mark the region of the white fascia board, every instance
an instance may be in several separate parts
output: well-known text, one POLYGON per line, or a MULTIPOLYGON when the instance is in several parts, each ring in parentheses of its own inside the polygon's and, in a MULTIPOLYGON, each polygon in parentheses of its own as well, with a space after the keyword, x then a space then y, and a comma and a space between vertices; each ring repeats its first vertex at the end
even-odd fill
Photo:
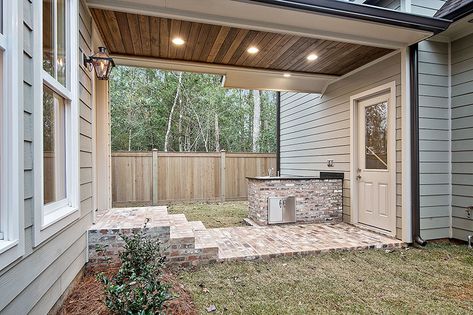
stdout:
POLYGON ((178 61, 153 58, 113 55, 114 60, 117 65, 152 68, 165 70, 215 74, 225 76, 223 86, 227 88, 236 88, 260 90, 294 91, 298 92, 315 93, 321 93, 324 87, 328 84, 338 79, 338 76, 315 74, 298 73, 291 72, 291 77, 284 77, 284 71, 265 70, 250 68, 209 64, 196 62, 178 61))
POLYGON ((405 47, 430 37, 432 33, 423 31, 353 19, 309 12, 288 8, 275 7, 256 3, 251 3, 229 0, 175 0, 171 1, 163 0, 87 0, 88 7, 95 8, 176 19, 263 31, 283 33, 322 39, 395 49, 405 47))

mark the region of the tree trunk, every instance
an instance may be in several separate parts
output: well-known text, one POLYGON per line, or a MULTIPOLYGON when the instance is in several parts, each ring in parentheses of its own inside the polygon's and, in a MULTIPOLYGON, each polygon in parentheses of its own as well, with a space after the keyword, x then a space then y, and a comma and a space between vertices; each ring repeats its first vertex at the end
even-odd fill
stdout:
POLYGON ((128 151, 131 151, 131 139, 132 131, 133 130, 129 129, 128 138, 128 151))
POLYGON ((164 151, 166 152, 168 151, 169 143, 169 139, 171 128, 173 112, 174 112, 177 102, 178 102, 182 79, 182 72, 179 73, 179 74, 175 97, 174 100, 168 119, 167 132, 166 130, 165 138, 164 151))
POLYGON ((182 120, 183 116, 182 109, 182 100, 180 100, 179 105, 180 103, 179 112, 178 130, 179 136, 179 152, 183 152, 182 127, 182 120))
POLYGON ((252 151, 255 152, 259 152, 259 143, 261 124, 261 108, 260 91, 253 91, 253 101, 254 105, 253 114, 253 124, 252 147, 252 151))
POLYGON ((220 152, 220 136, 219 121, 219 117, 217 113, 215 113, 215 148, 216 152, 220 152))

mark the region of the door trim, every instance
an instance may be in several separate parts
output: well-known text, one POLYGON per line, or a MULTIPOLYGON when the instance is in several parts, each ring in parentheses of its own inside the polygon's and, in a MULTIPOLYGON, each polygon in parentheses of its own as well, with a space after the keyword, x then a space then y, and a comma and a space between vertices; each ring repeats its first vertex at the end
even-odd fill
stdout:
POLYGON ((358 196, 359 191, 356 179, 356 171, 358 164, 358 103, 371 97, 389 93, 391 102, 390 101, 388 112, 388 122, 390 127, 389 132, 389 143, 388 168, 390 172, 389 182, 392 188, 389 190, 392 210, 390 230, 387 234, 392 237, 396 236, 396 188, 396 109, 397 105, 396 96, 396 81, 390 82, 357 94, 350 97, 350 177, 350 222, 353 224, 359 224, 358 210, 359 200, 358 196))

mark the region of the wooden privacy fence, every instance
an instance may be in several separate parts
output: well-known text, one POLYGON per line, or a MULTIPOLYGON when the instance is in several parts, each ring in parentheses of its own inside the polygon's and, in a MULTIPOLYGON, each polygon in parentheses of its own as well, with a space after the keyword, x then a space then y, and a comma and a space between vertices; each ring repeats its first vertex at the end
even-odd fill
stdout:
POLYGON ((276 169, 276 154, 218 152, 214 153, 169 153, 154 151, 152 152, 112 152, 112 201, 114 206, 152 205, 165 204, 176 202, 209 201, 231 201, 247 199, 247 184, 246 177, 268 175, 268 169, 273 168, 274 173, 276 169))

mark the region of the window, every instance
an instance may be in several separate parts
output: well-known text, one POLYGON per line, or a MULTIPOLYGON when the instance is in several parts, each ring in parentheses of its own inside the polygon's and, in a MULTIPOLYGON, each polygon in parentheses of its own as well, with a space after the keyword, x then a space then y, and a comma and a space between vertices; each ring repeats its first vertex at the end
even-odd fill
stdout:
POLYGON ((43 31, 36 42, 38 62, 38 77, 39 85, 37 110, 42 114, 35 121, 35 131, 40 130, 33 140, 41 145, 35 146, 35 185, 40 193, 35 195, 35 224, 35 241, 36 245, 52 235, 71 222, 79 217, 79 175, 78 122, 79 118, 78 105, 78 0, 43 0, 36 2, 35 12, 42 12, 42 25, 35 26, 43 31))
POLYGON ((44 179, 43 183, 44 204, 47 205, 66 199, 66 171, 65 115, 65 100, 46 86, 43 92, 43 151, 44 179))
POLYGON ((23 254, 24 237, 22 232, 23 224, 23 202, 20 192, 20 165, 23 165, 20 144, 20 131, 23 126, 23 108, 19 102, 18 93, 21 83, 19 75, 20 44, 16 35, 18 31, 19 2, 13 1, 0 0, 0 269, 5 267, 23 254))

